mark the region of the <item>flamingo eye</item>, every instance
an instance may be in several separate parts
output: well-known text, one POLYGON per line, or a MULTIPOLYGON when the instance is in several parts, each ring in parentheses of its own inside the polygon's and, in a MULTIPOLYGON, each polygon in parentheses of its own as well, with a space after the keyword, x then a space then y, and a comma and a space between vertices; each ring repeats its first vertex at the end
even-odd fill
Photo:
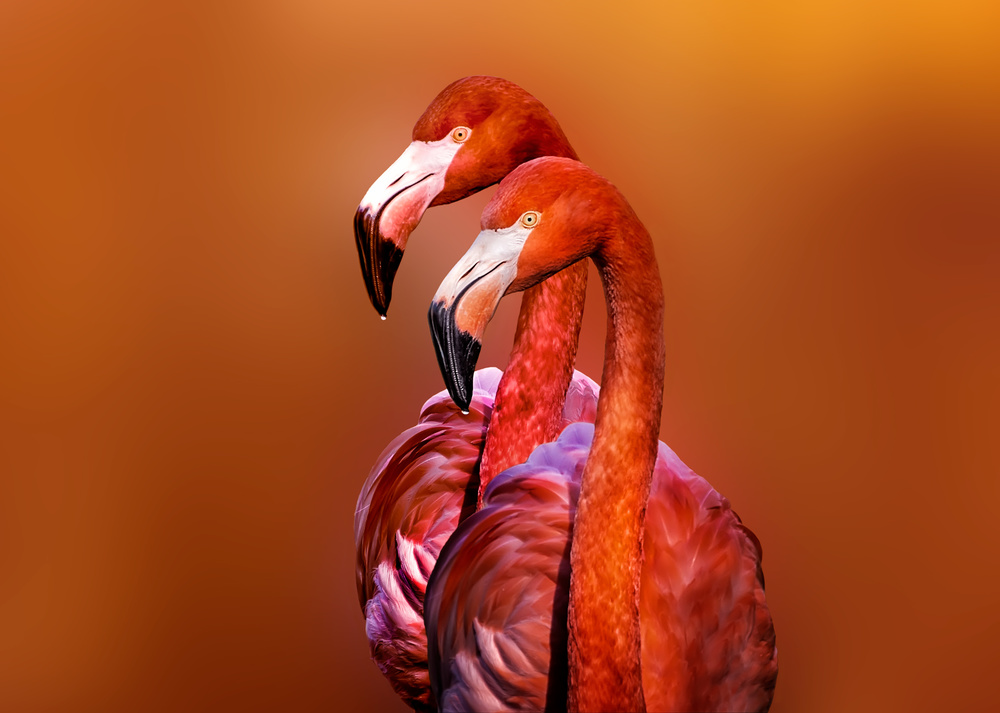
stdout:
POLYGON ((454 128, 451 134, 453 140, 459 143, 465 142, 469 137, 472 129, 462 126, 454 128))
POLYGON ((533 211, 528 211, 523 214, 520 219, 522 226, 529 229, 535 227, 538 223, 540 219, 540 213, 533 211))

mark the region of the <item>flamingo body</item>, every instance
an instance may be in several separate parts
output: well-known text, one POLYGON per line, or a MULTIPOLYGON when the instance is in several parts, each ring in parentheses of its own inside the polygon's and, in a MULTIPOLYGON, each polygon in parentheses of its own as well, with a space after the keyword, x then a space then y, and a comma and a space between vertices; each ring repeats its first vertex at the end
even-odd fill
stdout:
MULTIPOLYGON (((494 367, 476 371, 469 414, 463 414, 444 390, 429 399, 421 409, 417 424, 396 437, 382 453, 363 486, 355 513, 356 581, 372 657, 401 699, 416 710, 433 710, 433 700, 430 694, 423 606, 428 580, 440 552, 462 518, 475 509, 478 486, 478 465, 502 372, 494 367)), ((578 421, 594 422, 599 387, 583 374, 574 373, 563 410, 563 425, 578 421)))
MULTIPOLYGON (((718 493, 658 440, 665 358, 662 289, 650 235, 622 195, 611 184, 581 163, 547 156, 527 163, 508 175, 484 210, 480 235, 441 284, 429 311, 436 344, 476 343, 503 296, 534 285, 560 269, 592 256, 603 281, 609 317, 602 388, 595 425, 570 425, 554 443, 536 448, 525 464, 500 473, 483 493, 483 508, 463 522, 442 551, 428 586, 425 605, 432 688, 443 710, 767 711, 778 675, 774 629, 765 599, 760 544, 718 493)), ((438 349, 438 357, 454 398, 463 395, 454 385, 469 377, 479 350, 438 349)))
MULTIPOLYGON (((508 469, 487 487, 483 508, 464 521, 442 551, 432 577, 426 603, 432 683, 442 711, 560 709, 565 707, 567 656, 567 613, 570 545, 581 478, 593 437, 593 425, 581 423, 568 426, 556 442, 539 446, 524 464, 508 469)), ((760 711, 769 708, 777 672, 773 627, 764 598, 760 545, 723 497, 661 442, 658 448, 645 524, 640 597, 643 685, 649 711, 760 711)))
POLYGON ((759 544, 721 497, 656 440, 662 396, 662 291, 649 237, 626 202, 580 163, 552 118, 531 96, 501 80, 469 77, 445 88, 414 128, 414 143, 368 192, 356 215, 355 231, 371 302, 385 315, 392 281, 409 234, 427 207, 459 199, 499 179, 530 156, 559 155, 525 164, 506 179, 484 213, 480 249, 489 260, 457 266, 445 283, 469 284, 437 299, 430 316, 440 364, 452 397, 471 412, 463 416, 443 392, 426 403, 417 426, 398 437, 382 455, 361 492, 355 524, 359 589, 373 658, 406 703, 421 711, 436 706, 435 693, 444 710, 544 708, 654 710, 767 710, 776 678, 775 636, 763 594, 759 544), (569 428, 557 441, 534 450, 573 421, 595 422, 597 387, 573 371, 586 271, 576 260, 593 255, 610 300, 602 426, 569 428), (474 365, 482 332, 504 290, 526 290, 508 374, 473 377, 461 362, 474 365), (487 245, 502 239, 521 246, 497 263, 487 245), (458 525, 475 508, 477 487, 484 508, 458 525), (543 222, 523 222, 525 207, 543 222), (471 309, 454 308, 463 295, 471 309), (503 470, 531 453, 526 464, 503 470))
MULTIPOLYGON (((475 509, 480 492, 497 473, 527 457, 536 445, 554 439, 568 422, 595 419, 597 384, 572 371, 586 288, 586 265, 580 265, 525 293, 515 336, 515 348, 502 379, 495 369, 477 373, 466 417, 443 392, 426 403, 416 426, 396 438, 377 461, 360 495, 355 525, 358 589, 373 659, 405 702, 419 710, 433 706, 427 679, 426 638, 423 627, 423 599, 427 580, 441 548, 461 518, 475 509)), ((362 271, 372 304, 384 318, 389 305, 393 279, 410 236, 428 207, 457 201, 500 180, 520 163, 541 155, 577 157, 554 117, 540 102, 516 84, 494 77, 472 76, 455 81, 437 95, 414 126, 411 144, 368 190, 356 212, 354 227, 362 271)))

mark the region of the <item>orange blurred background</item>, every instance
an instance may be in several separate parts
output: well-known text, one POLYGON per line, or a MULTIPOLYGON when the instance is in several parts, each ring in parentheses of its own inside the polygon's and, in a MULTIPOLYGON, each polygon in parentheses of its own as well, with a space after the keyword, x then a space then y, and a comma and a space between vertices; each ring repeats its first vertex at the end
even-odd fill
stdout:
MULTIPOLYGON (((408 143, 411 126, 435 93, 457 77, 485 72, 518 82, 553 110, 582 158, 622 189, 655 237, 667 295, 668 366, 662 438, 727 496, 760 538, 781 657, 775 712, 985 710, 992 704, 996 638, 1000 633, 1000 537, 992 515, 1000 489, 1000 373, 1000 53, 997 3, 618 3, 423 3, 225 3, 6 2, 0 9, 0 709, 7 711, 403 710, 369 658, 353 581, 352 516, 359 487, 384 444, 413 421, 423 400, 442 387, 424 318, 433 290, 475 235, 488 191, 461 204, 430 211, 405 253, 388 322, 381 323, 365 296, 351 230, 354 209, 369 185, 408 143)), ((603 299, 593 279, 579 367, 598 378, 603 351, 603 299)), ((508 298, 491 326, 481 363, 503 365, 518 304, 508 298)))

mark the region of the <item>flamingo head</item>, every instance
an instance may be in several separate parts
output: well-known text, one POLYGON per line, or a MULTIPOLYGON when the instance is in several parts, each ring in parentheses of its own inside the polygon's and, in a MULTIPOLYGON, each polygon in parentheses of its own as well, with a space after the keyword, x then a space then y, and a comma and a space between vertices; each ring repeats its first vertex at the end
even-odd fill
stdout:
POLYGON ((546 156, 523 164, 504 179, 482 214, 481 231, 471 247, 445 278, 434 297, 428 315, 441 373, 454 402, 467 411, 471 397, 473 376, 485 329, 503 296, 529 288, 583 258, 595 254, 608 236, 614 234, 623 213, 632 211, 619 192, 608 182, 579 161, 546 156))
POLYGON ((433 101, 416 123, 410 144, 401 155, 371 186, 356 211, 354 226, 362 271, 371 301, 380 315, 385 316, 391 299, 392 283, 409 236, 428 207, 457 201, 499 181, 521 163, 540 156, 576 156, 555 119, 539 101, 512 82, 492 77, 473 76, 459 80, 446 87, 433 101))

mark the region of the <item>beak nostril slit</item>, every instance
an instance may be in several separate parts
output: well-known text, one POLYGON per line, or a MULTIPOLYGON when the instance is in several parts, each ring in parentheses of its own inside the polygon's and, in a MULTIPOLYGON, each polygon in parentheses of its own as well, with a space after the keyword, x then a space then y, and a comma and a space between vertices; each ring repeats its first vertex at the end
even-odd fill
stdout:
POLYGON ((464 279, 478 266, 479 262, 478 261, 468 268, 469 269, 464 272, 459 279, 460 281, 464 279))

